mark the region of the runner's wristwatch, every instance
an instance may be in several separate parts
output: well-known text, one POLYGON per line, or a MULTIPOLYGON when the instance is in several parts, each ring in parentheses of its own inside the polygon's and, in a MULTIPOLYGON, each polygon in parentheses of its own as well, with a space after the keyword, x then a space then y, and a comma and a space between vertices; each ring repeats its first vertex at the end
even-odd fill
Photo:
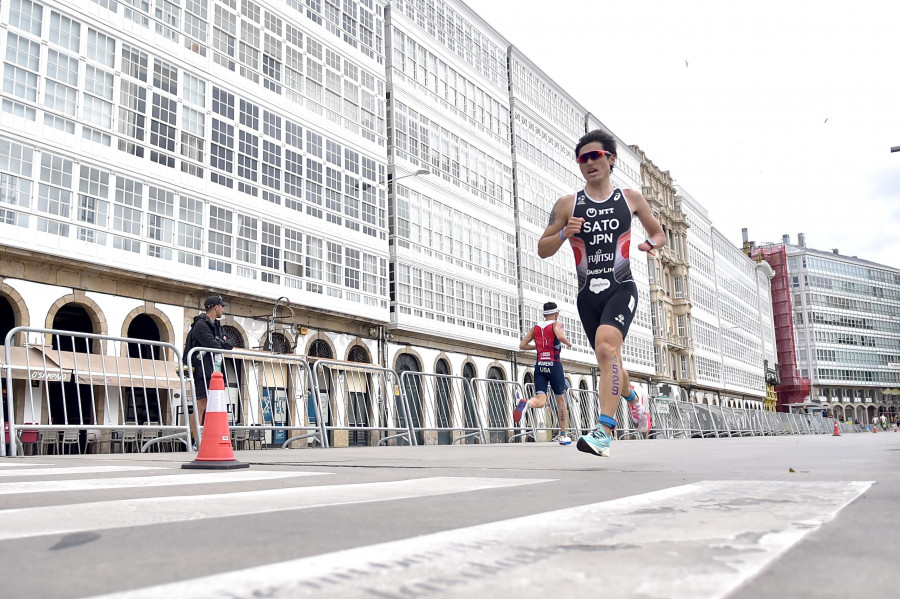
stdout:
POLYGON ((648 238, 644 240, 647 243, 651 246, 651 249, 653 249, 657 248, 657 245, 652 239, 648 238))

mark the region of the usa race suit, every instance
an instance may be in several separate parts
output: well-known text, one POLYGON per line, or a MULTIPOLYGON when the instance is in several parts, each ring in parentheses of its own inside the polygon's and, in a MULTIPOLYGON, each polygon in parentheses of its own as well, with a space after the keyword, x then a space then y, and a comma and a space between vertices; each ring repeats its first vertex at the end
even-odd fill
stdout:
POLYGON ((534 326, 533 334, 537 356, 534 374, 535 394, 547 393, 548 383, 555 395, 562 395, 567 389, 563 368, 560 360, 561 344, 554 331, 555 320, 546 320, 545 322, 534 326))

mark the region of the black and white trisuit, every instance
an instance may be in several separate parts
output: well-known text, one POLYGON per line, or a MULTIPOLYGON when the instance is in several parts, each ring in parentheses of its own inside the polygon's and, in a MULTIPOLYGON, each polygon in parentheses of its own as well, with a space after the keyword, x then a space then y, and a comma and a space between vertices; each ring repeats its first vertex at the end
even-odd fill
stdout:
POLYGON ((620 330, 624 339, 634 317, 637 301, 637 288, 631 274, 629 253, 630 249, 632 212, 621 189, 615 188, 607 199, 596 200, 589 197, 584 189, 576 192, 572 216, 585 219, 581 230, 569 240, 574 254, 578 278, 577 308, 585 331, 591 346, 595 346, 596 332, 600 325, 610 325, 620 330))

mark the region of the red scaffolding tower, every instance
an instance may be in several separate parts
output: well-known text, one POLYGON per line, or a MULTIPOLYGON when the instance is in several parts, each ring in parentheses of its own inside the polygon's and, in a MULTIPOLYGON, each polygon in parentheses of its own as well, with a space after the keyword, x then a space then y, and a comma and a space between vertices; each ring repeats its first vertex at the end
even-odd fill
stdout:
POLYGON ((771 282, 771 292, 777 353, 779 366, 780 384, 776 386, 777 400, 777 410, 784 412, 789 411, 785 406, 789 404, 801 403, 808 397, 811 387, 809 379, 801 377, 797 365, 796 349, 794 339, 793 316, 785 245, 775 245, 754 248, 752 258, 765 260, 776 274, 771 282))

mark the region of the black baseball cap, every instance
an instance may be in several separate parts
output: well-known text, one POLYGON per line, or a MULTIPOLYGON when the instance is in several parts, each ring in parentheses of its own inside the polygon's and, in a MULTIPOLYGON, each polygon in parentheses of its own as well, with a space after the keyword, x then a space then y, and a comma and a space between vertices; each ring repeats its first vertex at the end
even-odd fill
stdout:
POLYGON ((206 298, 204 305, 205 309, 208 310, 214 306, 219 305, 225 306, 228 304, 218 295, 214 295, 206 298))

